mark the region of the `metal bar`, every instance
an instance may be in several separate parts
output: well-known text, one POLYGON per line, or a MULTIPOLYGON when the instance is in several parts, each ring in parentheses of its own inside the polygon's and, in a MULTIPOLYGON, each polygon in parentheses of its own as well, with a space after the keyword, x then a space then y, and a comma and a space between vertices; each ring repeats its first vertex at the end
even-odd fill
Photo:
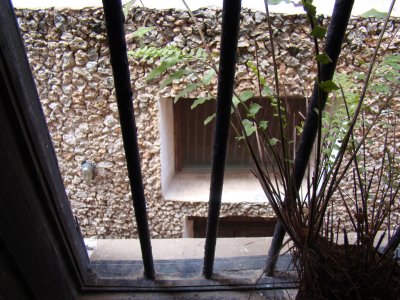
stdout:
POLYGON ((224 0, 222 14, 222 28, 220 58, 217 99, 216 122, 213 159, 210 187, 210 194, 208 206, 208 216, 205 247, 203 274, 206 278, 210 278, 213 272, 214 259, 218 225, 224 176, 226 153, 230 122, 231 106, 233 91, 237 47, 241 6, 241 0, 224 0))
MULTIPOLYGON (((319 89, 317 82, 314 87, 306 119, 300 141, 299 147, 296 153, 292 175, 298 190, 303 179, 313 147, 317 132, 318 126, 318 115, 314 110, 319 107, 318 102, 318 96, 320 96, 322 111, 324 108, 329 94, 319 89)), ((325 51, 331 59, 331 63, 325 65, 321 64, 321 81, 332 80, 340 53, 342 44, 347 27, 354 2, 354 0, 336 0, 331 19, 326 40, 325 51)), ((265 271, 267 276, 272 276, 283 240, 284 236, 286 232, 281 222, 278 219, 268 255, 267 265, 265 271)))
POLYGON ((144 274, 146 278, 153 280, 155 273, 148 225, 143 183, 141 171, 139 150, 137 138, 137 131, 132 100, 132 95, 125 37, 124 26, 124 16, 123 14, 121 0, 103 0, 103 5, 105 16, 110 54, 119 113, 125 152, 132 196, 133 196, 133 203, 141 248, 144 267, 144 274))

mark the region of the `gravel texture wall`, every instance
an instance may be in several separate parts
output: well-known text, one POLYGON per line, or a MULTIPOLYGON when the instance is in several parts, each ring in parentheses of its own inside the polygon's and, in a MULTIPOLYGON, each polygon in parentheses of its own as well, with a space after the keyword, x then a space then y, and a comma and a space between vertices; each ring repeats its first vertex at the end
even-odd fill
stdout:
MULTIPOLYGON (((110 63, 102 9, 87 9, 80 10, 17 10, 16 12, 52 139, 56 150, 67 194, 84 236, 102 238, 135 238, 137 233, 132 206, 110 63), (92 160, 96 165, 96 176, 89 186, 83 182, 80 167, 83 160, 92 160)), ((147 83, 143 80, 152 67, 150 63, 130 58, 132 86, 142 161, 142 166, 151 233, 153 238, 182 237, 184 218, 188 216, 207 216, 207 203, 175 202, 163 200, 161 189, 159 110, 159 98, 172 99, 187 83, 178 81, 160 91, 158 81, 147 83)), ((277 56, 283 93, 310 96, 315 74, 309 28, 304 16, 290 16, 274 15, 273 22, 277 56)), ((129 51, 147 44, 162 46, 169 43, 187 50, 201 47, 201 40, 194 23, 187 12, 174 10, 155 11, 143 8, 133 8, 126 19, 126 31, 129 51), (149 33, 144 40, 135 39, 131 32, 144 25, 158 25, 159 30, 149 33)), ((261 57, 260 64, 268 79, 272 79, 273 70, 268 43, 267 26, 264 13, 244 10, 241 23, 236 87, 238 91, 248 89, 258 89, 255 79, 246 66, 246 61, 255 61, 255 51, 261 57)), ((349 32, 346 37, 338 69, 346 73, 363 70, 361 62, 369 60, 383 22, 370 19, 352 19, 349 32)), ((220 38, 221 10, 206 8, 194 12, 212 52, 218 54, 220 38)), ((268 203, 223 203, 220 215, 231 216, 239 215, 273 217, 273 213, 268 203)), ((388 44, 391 36, 399 26, 399 20, 390 21, 388 32, 384 36, 384 44, 388 44)), ((388 48, 388 52, 397 52, 400 43, 398 34, 388 48)), ((194 91, 192 97, 198 96, 201 91, 194 91)))

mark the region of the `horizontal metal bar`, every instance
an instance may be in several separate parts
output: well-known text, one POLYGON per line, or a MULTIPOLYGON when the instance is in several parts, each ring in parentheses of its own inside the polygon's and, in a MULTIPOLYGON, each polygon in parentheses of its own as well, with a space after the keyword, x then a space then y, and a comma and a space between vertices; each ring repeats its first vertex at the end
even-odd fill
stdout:
POLYGON ((237 49, 239 26, 241 6, 241 0, 224 0, 222 14, 222 28, 219 75, 218 82, 217 100, 216 121, 213 159, 210 188, 210 194, 208 206, 208 218, 206 235, 205 250, 203 273, 206 278, 210 278, 212 274, 215 254, 215 250, 221 201, 224 176, 227 143, 229 132, 231 108, 233 91, 237 49))
POLYGON ((130 184, 139 236, 143 260, 145 278, 153 279, 155 274, 150 238, 147 216, 143 182, 141 173, 140 158, 137 136, 137 130, 134 115, 130 77, 127 55, 124 27, 124 17, 120 0, 103 0, 103 4, 106 22, 108 41, 110 50, 111 62, 112 67, 121 127, 130 184))

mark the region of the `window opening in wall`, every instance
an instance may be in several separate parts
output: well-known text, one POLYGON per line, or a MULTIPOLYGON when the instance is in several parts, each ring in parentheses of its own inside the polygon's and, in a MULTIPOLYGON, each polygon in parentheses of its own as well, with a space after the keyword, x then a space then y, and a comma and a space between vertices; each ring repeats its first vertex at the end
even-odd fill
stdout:
MULTIPOLYGON (((241 216, 228 216, 219 218, 218 237, 264 237, 273 236, 274 229, 276 224, 276 218, 253 217, 241 216)), ((185 237, 190 238, 204 238, 206 234, 207 217, 190 216, 185 221, 185 237)))
MULTIPOLYGON (((197 172, 206 171, 210 171, 211 166, 214 135, 213 127, 215 120, 211 121, 208 125, 204 125, 204 120, 215 112, 215 101, 208 101, 191 110, 193 99, 181 99, 173 106, 175 141, 175 168, 176 172, 185 171, 192 171, 197 172)), ((246 149, 238 139, 234 131, 231 128, 227 149, 226 168, 228 171, 237 170, 247 170, 251 168, 251 161, 246 149)), ((287 136, 296 138, 295 128, 303 120, 302 116, 306 115, 306 102, 304 97, 298 96, 289 96, 280 100, 285 101, 287 105, 287 136)), ((267 98, 252 98, 246 103, 258 103, 262 107, 261 112, 257 115, 257 119, 268 121, 269 128, 273 137, 279 139, 279 121, 271 104, 271 100, 267 98)), ((239 129, 238 122, 233 115, 231 119, 234 126, 239 129)), ((250 138, 256 150, 256 140, 254 135, 250 138)), ((245 116, 244 111, 241 116, 245 116)), ((279 143, 275 146, 279 147, 279 143)))

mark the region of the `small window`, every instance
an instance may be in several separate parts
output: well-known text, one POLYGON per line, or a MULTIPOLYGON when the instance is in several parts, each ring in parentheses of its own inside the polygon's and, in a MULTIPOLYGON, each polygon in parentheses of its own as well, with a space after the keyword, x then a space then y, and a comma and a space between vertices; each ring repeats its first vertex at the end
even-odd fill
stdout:
MULTIPOLYGON (((207 125, 204 125, 204 120, 215 112, 216 101, 208 101, 191 110, 192 99, 180 99, 174 106, 175 157, 175 169, 177 172, 184 171, 208 171, 211 169, 212 157, 212 148, 214 136, 214 120, 207 125)), ((251 165, 251 161, 246 149, 237 138, 232 129, 228 140, 226 164, 226 170, 240 170, 249 169, 251 165)), ((287 97, 288 117, 287 136, 293 136, 295 126, 299 125, 302 119, 301 114, 306 115, 306 105, 305 98, 301 97, 287 97)), ((257 103, 261 105, 262 109, 257 116, 259 120, 267 120, 269 123, 269 128, 273 136, 279 139, 279 128, 278 117, 274 116, 275 112, 268 98, 252 98, 245 103, 257 103)), ((237 119, 232 115, 231 119, 237 127, 237 119)), ((255 137, 251 136, 251 141, 256 148, 255 137)))

